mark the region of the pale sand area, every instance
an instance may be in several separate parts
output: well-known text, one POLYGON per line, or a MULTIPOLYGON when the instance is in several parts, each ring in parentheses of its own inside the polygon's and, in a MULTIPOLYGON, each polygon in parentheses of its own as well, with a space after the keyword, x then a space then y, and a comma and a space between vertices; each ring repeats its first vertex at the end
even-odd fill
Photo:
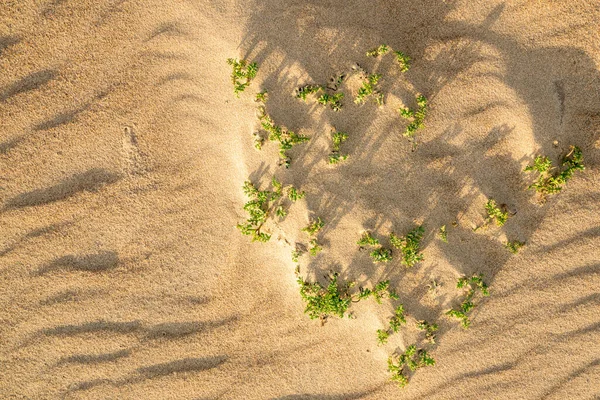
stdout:
POLYGON ((600 4, 596 1, 310 1, 6 0, 0 4, 0 279, 0 399, 592 399, 600 397, 600 172, 600 4), (320 279, 330 268, 366 287, 387 278, 400 295, 399 302, 361 302, 352 306, 356 319, 331 319, 323 326, 304 315, 290 256, 292 243, 308 241, 301 229, 315 215, 327 222, 319 238, 325 249, 319 257, 301 259, 302 276, 320 279), (293 98, 293 89, 301 84, 322 82, 355 62, 382 73, 387 106, 346 104, 339 114, 293 98), (244 219, 242 183, 248 178, 265 188, 272 175, 307 192, 280 226, 272 226, 273 239, 267 244, 252 243, 234 227, 244 219), (423 337, 412 324, 378 347, 375 331, 383 327, 400 301, 413 319, 426 319, 441 325, 436 346, 429 346, 437 365, 419 370, 403 390, 388 380, 386 357, 423 337), (382 237, 393 230, 404 234, 418 222, 425 225, 424 261, 407 271, 398 261, 377 265, 355 244, 364 228, 382 237), (522 170, 538 154, 547 154, 555 163, 573 143, 582 149, 587 167, 542 206, 526 188, 533 177, 522 170), (291 169, 277 167, 277 146, 269 142, 260 153, 253 148, 251 133, 257 128, 255 94, 261 87, 270 91, 267 109, 276 122, 313 138, 291 151, 291 169), (457 276, 483 272, 492 296, 477 302, 468 331, 443 313, 461 300, 454 286, 457 276), (428 96, 430 109, 415 152, 401 133, 406 125, 394 109, 412 102, 417 91, 428 96), (258 78, 238 100, 233 94, 228 57, 246 57, 260 64, 258 78), (472 227, 483 222, 485 200, 492 197, 517 213, 502 227, 473 232, 472 227), (375 62, 364 53, 382 42, 413 57, 412 70, 402 75, 390 57, 375 62), (350 134, 344 148, 350 159, 334 168, 326 164, 331 125, 350 134), (506 239, 527 242, 516 256, 503 247, 506 239), (426 286, 432 278, 444 283, 436 298, 428 295, 426 286), (448 224, 448 245, 437 239, 436 229, 448 224))

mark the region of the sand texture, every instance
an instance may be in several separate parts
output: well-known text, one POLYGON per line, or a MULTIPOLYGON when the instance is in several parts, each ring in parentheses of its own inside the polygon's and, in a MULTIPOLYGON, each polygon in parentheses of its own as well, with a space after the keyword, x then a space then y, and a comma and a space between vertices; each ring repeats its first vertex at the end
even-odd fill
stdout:
POLYGON ((278 399, 600 399, 600 3, 596 0, 373 0, 2 0, 0 4, 0 399, 278 399), (318 216, 326 223, 317 238, 324 249, 319 255, 300 257, 300 276, 324 284, 330 270, 364 288, 388 279, 400 299, 352 303, 353 318, 330 317, 324 325, 306 316, 290 255, 296 244, 309 245, 303 227, 318 216), (246 218, 242 185, 248 179, 264 190, 273 176, 306 192, 306 197, 290 205, 286 219, 268 223, 269 243, 253 243, 235 227, 246 218), (300 85, 327 82, 332 75, 349 71, 354 63, 380 75, 386 105, 352 103, 359 82, 354 74, 341 89, 348 95, 339 113, 293 96, 300 85), (557 163, 572 144, 582 149, 586 168, 542 204, 528 187, 535 175, 522 171, 539 153, 557 163), (419 223, 424 226, 423 261, 409 269, 398 262, 376 263, 355 243, 365 229, 385 241, 390 232, 405 234, 419 223), (260 152, 253 148, 252 135, 259 127, 255 94, 265 88, 269 93, 265 111, 279 124, 312 139, 289 150, 291 168, 279 167, 277 144, 267 141, 260 152), (415 342, 428 348, 437 365, 417 370, 403 390, 389 380, 387 357, 415 342), (482 272, 492 295, 477 299, 468 330, 443 314, 462 301, 456 278, 482 272), (396 112, 400 106, 414 107, 418 92, 428 97, 428 113, 414 145, 402 135, 407 123, 396 112), (239 98, 234 95, 227 58, 245 58, 259 63, 258 76, 239 98), (407 311, 409 323, 380 347, 376 336, 401 302, 407 311), (485 220, 484 206, 491 197, 512 213, 506 225, 472 231, 485 220), (364 53, 383 43, 412 57, 411 70, 402 74, 390 54, 375 60, 364 53), (349 134, 341 149, 349 158, 335 167, 327 164, 333 127, 349 134), (414 322, 422 319, 439 324, 436 345, 425 344, 414 322), (527 243, 516 255, 504 248, 508 239, 527 243), (449 243, 441 242, 437 231, 446 224, 449 243), (434 279, 442 285, 432 295, 427 286, 434 279))

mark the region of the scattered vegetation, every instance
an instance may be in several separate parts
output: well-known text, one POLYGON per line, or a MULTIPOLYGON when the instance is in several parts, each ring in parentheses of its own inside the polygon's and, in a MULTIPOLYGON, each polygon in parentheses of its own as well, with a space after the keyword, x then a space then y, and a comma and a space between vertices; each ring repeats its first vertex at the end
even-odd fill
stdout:
POLYGON ((319 245, 316 238, 314 238, 309 241, 310 248, 309 249, 309 253, 313 256, 317 255, 319 252, 323 250, 322 246, 319 245))
POLYGON ((305 313, 312 319, 320 318, 323 323, 331 315, 343 318, 352 302, 357 302, 368 298, 373 297, 379 302, 386 296, 397 299, 397 295, 389 289, 389 281, 379 282, 373 290, 360 288, 359 292, 351 294, 349 290, 355 286, 355 282, 349 282, 342 285, 338 284, 338 273, 333 273, 328 276, 329 283, 326 287, 317 282, 309 283, 299 276, 297 281, 300 286, 300 293, 303 300, 307 303, 305 313))
POLYGON ((318 254, 323 248, 319 245, 317 240, 315 236, 317 235, 324 225, 324 223, 319 216, 317 219, 312 222, 306 227, 301 230, 307 232, 310 238, 309 245, 310 245, 309 252, 313 256, 318 254))
POLYGON ((340 153, 341 144, 347 140, 348 136, 345 132, 337 132, 333 129, 332 136, 332 140, 333 144, 332 148, 332 152, 329 156, 329 164, 336 164, 347 159, 348 155, 340 153))
MULTIPOLYGON (((287 214, 284 208, 279 202, 283 196, 284 188, 282 184, 273 176, 271 183, 273 188, 273 191, 266 190, 260 191, 249 181, 244 182, 243 189, 244 193, 250 200, 244 205, 244 209, 249 215, 248 219, 242 224, 238 224, 237 227, 243 234, 251 236, 252 241, 266 242, 270 240, 271 235, 261 231, 273 209, 276 216, 283 217, 287 214)), ((298 197, 298 190, 292 186, 287 187, 288 193, 292 192, 296 193, 296 197, 298 197)))
POLYGON ((389 51, 389 47, 384 44, 382 44, 376 48, 369 51, 366 54, 367 57, 377 57, 385 54, 389 51))
POLYGON ((457 284, 457 288, 466 290, 465 298, 458 309, 452 309, 446 312, 446 315, 461 320, 461 324, 465 329, 469 327, 470 321, 468 314, 475 306, 472 300, 478 289, 483 296, 489 296, 489 290, 483 279, 483 274, 475 275, 469 278, 465 277, 459 278, 457 284))
POLYGON ((398 355, 396 354, 388 358, 388 370, 392 375, 391 380, 397 383, 400 387, 404 387, 409 383, 408 370, 413 372, 422 367, 431 366, 435 366, 435 360, 431 357, 429 355, 427 351, 420 348, 418 350, 415 344, 409 346, 404 353, 398 355))
POLYGON ((247 60, 239 60, 230 58, 227 59, 227 63, 232 66, 233 70, 231 76, 232 82, 234 86, 234 92, 238 98, 239 97, 239 93, 243 92, 250 84, 255 77, 258 71, 258 67, 257 63, 252 63, 248 64, 247 60))
POLYGON ((488 226, 492 221, 495 221, 496 225, 500 227, 504 225, 508 219, 509 215, 505 205, 498 206, 494 199, 488 199, 485 208, 487 216, 483 224, 473 229, 475 231, 488 226))
POLYGON ((305 197, 305 192, 303 191, 298 191, 295 187, 291 186, 290 186, 287 191, 288 197, 290 200, 294 202, 301 199, 305 197))
POLYGON ((407 120, 411 121, 407 126, 405 131, 403 135, 408 138, 413 138, 418 130, 424 127, 424 120, 426 116, 427 110, 427 99, 421 95, 416 96, 416 100, 418 107, 415 111, 405 107, 400 108, 399 111, 400 115, 407 120))
POLYGON ((354 101, 357 104, 364 104, 369 96, 374 95, 376 101, 378 105, 383 105, 383 94, 377 89, 377 85, 382 76, 381 74, 369 74, 363 82, 363 85, 359 89, 356 97, 354 101))
POLYGON ((398 63, 402 72, 406 72, 408 71, 410 67, 410 63, 411 59, 401 51, 394 51, 395 56, 398 63))
POLYGON ((305 101, 307 100, 307 96, 311 94, 315 94, 324 89, 321 85, 306 85, 296 89, 295 97, 305 101))
POLYGON ((371 259, 376 263, 381 262, 387 262, 392 260, 392 250, 388 249, 381 246, 379 240, 374 237, 368 232, 364 232, 361 238, 357 243, 359 246, 364 247, 370 246, 371 247, 377 247, 370 252, 371 259))
POLYGON ((514 254, 517 254, 518 252, 525 244, 524 242, 516 241, 508 241, 505 245, 508 250, 514 254))
POLYGON ((289 131, 282 127, 275 124, 272 118, 266 114, 263 114, 260 118, 262 128, 269 134, 268 139, 272 141, 276 141, 280 144, 279 149, 280 147, 279 155, 287 169, 289 166, 291 161, 286 152, 297 144, 309 141, 310 137, 303 135, 299 135, 292 131, 289 131))
POLYGON ((402 254, 402 264, 408 267, 411 267, 425 258, 423 256, 420 252, 420 243, 424 234, 424 229, 421 225, 412 230, 404 237, 399 237, 392 233, 390 235, 390 242, 392 246, 400 250, 402 254))
POLYGON ((447 232, 446 225, 442 225, 444 226, 440 227, 439 232, 440 238, 444 243, 448 243, 447 234, 447 232))
POLYGON ((303 253, 302 251, 297 248, 294 250, 293 250, 291 255, 292 259, 293 262, 297 263, 299 262, 299 258, 303 253))
POLYGON ((406 324, 406 318, 404 309, 403 305, 399 305, 394 312, 394 316, 390 318, 389 323, 389 328, 383 330, 381 329, 377 330, 378 342, 381 345, 386 343, 390 335, 394 333, 397 333, 402 325, 406 324))
POLYGON ((261 103, 265 104, 268 98, 268 92, 265 90, 256 94, 255 101, 261 103))
POLYGON ((345 95, 342 93, 329 94, 325 93, 318 97, 317 102, 325 106, 329 105, 333 111, 337 111, 341 110, 342 106, 341 101, 345 95))
POLYGON ((534 160, 533 165, 528 165, 524 171, 536 171, 540 174, 538 178, 528 189, 535 189, 540 196, 543 202, 549 194, 554 194, 560 192, 564 184, 571 179, 575 171, 584 170, 583 157, 582 153, 579 147, 575 146, 571 146, 568 154, 562 159, 561 168, 553 167, 551 160, 545 156, 537 156, 534 160))
POLYGON ((366 231, 362 234, 362 235, 361 239, 357 242, 358 245, 362 247, 371 246, 377 246, 380 244, 378 239, 377 239, 370 234, 370 232, 366 231))
POLYGON ((417 329, 425 331, 425 339, 429 341, 431 344, 435 344, 436 335, 435 333, 438 329, 438 325, 434 323, 432 324, 431 324, 424 320, 420 320, 422 321, 417 321, 416 325, 417 329))

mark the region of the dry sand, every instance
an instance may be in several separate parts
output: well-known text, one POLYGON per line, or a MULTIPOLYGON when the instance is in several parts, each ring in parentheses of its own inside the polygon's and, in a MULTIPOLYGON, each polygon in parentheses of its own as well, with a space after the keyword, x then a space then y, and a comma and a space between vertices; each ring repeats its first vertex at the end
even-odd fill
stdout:
POLYGON ((0 230, 0 399, 591 399, 600 397, 600 44, 598 0, 528 1, 316 1, 3 0, 0 6, 0 230), (437 366, 419 370, 404 390, 387 381, 386 357, 418 339, 415 328, 406 328, 385 346, 377 346, 375 331, 383 327, 396 303, 364 302, 353 306, 356 319, 331 319, 323 326, 304 315, 288 244, 307 240, 299 230, 316 214, 327 222, 320 239, 326 249, 318 258, 302 258, 301 273, 315 280, 331 269, 366 286, 388 278, 411 316, 439 322, 438 344, 432 350, 437 366), (267 244, 252 243, 234 228, 244 218, 242 184, 249 177, 265 185, 273 174, 307 192, 267 244), (355 62, 384 74, 387 107, 347 105, 339 114, 292 98, 293 89, 301 84, 322 82, 355 62), (409 230, 417 222, 427 227, 423 262, 408 271, 396 262, 377 266, 354 244, 364 228, 381 235, 409 230), (537 205, 522 168, 541 152, 557 161, 572 143, 582 148, 587 168, 544 205, 537 205), (252 96, 260 88, 269 89, 268 111, 277 122, 314 138, 291 151, 294 161, 289 171, 277 167, 276 147, 269 143, 261 153, 253 149, 251 135, 257 124, 252 96), (471 329, 465 330, 442 314, 460 299, 453 286, 457 276, 483 272, 491 285, 491 296, 474 309, 471 329), (393 109, 410 102, 417 91, 430 99, 430 111, 416 152, 401 134, 405 124, 393 109), (237 100, 232 93, 228 57, 246 57, 261 64, 256 82, 237 100), (504 226, 474 233, 471 228, 482 222, 488 196, 518 213, 504 226), (410 72, 401 75, 389 57, 379 62, 365 58, 365 51, 382 43, 406 52, 414 59, 410 72), (349 133, 347 162, 334 168, 326 165, 331 125, 349 133), (502 245, 507 238, 527 242, 518 255, 511 255, 502 245), (433 278, 444 283, 437 297, 428 296, 426 285, 433 278), (449 225, 449 244, 442 243, 434 234, 443 223, 449 225))

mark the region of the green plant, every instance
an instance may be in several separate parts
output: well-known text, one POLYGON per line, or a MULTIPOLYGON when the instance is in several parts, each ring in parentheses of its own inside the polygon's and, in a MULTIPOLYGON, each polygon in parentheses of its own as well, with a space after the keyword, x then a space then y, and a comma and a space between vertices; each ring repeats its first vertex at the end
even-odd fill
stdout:
POLYGON ((537 171, 539 175, 538 179, 527 188, 536 190, 543 201, 550 194, 554 194, 560 192, 564 184, 571 179, 575 171, 584 170, 583 157, 581 150, 576 146, 571 146, 569 152, 562 160, 561 165, 561 169, 552 166, 552 162, 546 156, 537 156, 534 160, 533 165, 526 166, 525 171, 537 171))
POLYGON ((296 92, 295 97, 301 99, 301 100, 306 101, 308 95, 312 94, 317 93, 322 90, 324 90, 323 86, 319 85, 306 85, 296 89, 296 92))
POLYGON ((261 117, 260 115, 261 126, 269 135, 268 137, 270 141, 275 141, 279 142, 279 153, 280 157, 284 162, 285 167, 289 167, 290 160, 286 152, 297 144, 309 141, 310 137, 303 135, 296 134, 295 132, 286 130, 286 129, 280 126, 276 125, 271 117, 265 113, 261 117))
POLYGON ((391 250, 386 248, 381 247, 376 249, 375 249, 370 252, 370 255, 374 263, 383 262, 388 262, 392 260, 392 252, 391 250))
POLYGON ((382 281, 376 284, 374 288, 370 289, 361 287, 359 289, 358 300, 366 299, 372 296, 378 304, 381 304, 381 300, 387 296, 391 299, 397 300, 399 297, 394 291, 389 288, 390 284, 390 280, 385 280, 387 281, 382 281))
POLYGON ((483 296, 489 296, 489 290, 487 285, 483 279, 483 275, 479 274, 471 277, 462 277, 457 280, 457 288, 466 290, 465 296, 459 308, 457 309, 451 309, 445 313, 446 315, 461 320, 461 324, 466 330, 470 325, 470 320, 468 314, 475 306, 472 300, 478 289, 483 296))
POLYGON ((287 211, 281 205, 276 208, 276 215, 280 218, 282 219, 286 217, 287 213, 287 211))
POLYGON ((390 318, 389 323, 389 328, 384 330, 381 329, 377 330, 378 340, 378 344, 385 344, 392 333, 397 333, 402 325, 406 324, 406 318, 404 309, 403 305, 399 305, 394 311, 394 316, 390 318))
POLYGON ((257 63, 252 63, 248 64, 247 60, 239 60, 230 58, 227 59, 227 63, 232 66, 233 70, 231 76, 232 82, 234 86, 234 92, 238 98, 239 97, 239 93, 244 91, 246 87, 248 87, 253 79, 254 79, 258 71, 258 67, 257 63))
POLYGON ((333 111, 337 111, 341 110, 342 106, 341 101, 345 95, 342 93, 329 94, 325 93, 318 97, 317 102, 325 106, 329 105, 333 111))
POLYGON ((505 243, 506 248, 514 254, 518 253, 518 252, 522 246, 523 247, 525 244, 524 242, 516 241, 507 241, 506 245, 505 243))
POLYGON ((389 51, 389 47, 384 44, 382 44, 376 48, 369 51, 366 54, 367 57, 377 57, 385 54, 389 51))
POLYGON ((435 360, 431 357, 429 355, 427 351, 421 348, 417 349, 416 345, 413 344, 406 349, 404 353, 397 355, 396 353, 388 358, 388 370, 392 375, 391 380, 396 382, 401 387, 406 386, 409 382, 408 371, 407 373, 406 368, 413 372, 420 368, 428 366, 435 366, 435 360))
POLYGON ((292 260, 293 262, 298 263, 299 261, 299 257, 304 253, 300 250, 298 249, 294 249, 291 254, 292 260))
POLYGON ((406 119, 411 120, 411 121, 407 126, 405 131, 403 134, 405 137, 412 138, 415 136, 416 131, 424 127, 424 120, 426 116, 427 112, 427 99, 421 95, 416 96, 416 100, 418 107, 415 111, 405 107, 401 107, 399 110, 400 115, 406 119))
POLYGON ((289 187, 287 193, 290 200, 295 202, 296 201, 301 199, 305 197, 305 193, 303 190, 302 192, 298 191, 295 187, 289 187))
POLYGON ((332 152, 329 156, 329 164, 336 164, 347 159, 348 155, 344 155, 340 154, 341 144, 347 140, 348 136, 346 133, 333 130, 332 133, 332 140, 333 144, 332 148, 332 152))
POLYGON ((318 244, 317 239, 311 239, 309 242, 309 243, 311 247, 309 249, 309 253, 314 256, 318 254, 319 252, 323 250, 323 248, 318 244))
POLYGON ((411 59, 401 51, 395 51, 394 54, 396 55, 396 59, 399 64, 400 68, 401 71, 404 72, 408 71, 410 67, 410 63, 411 59))
POLYGON ((317 219, 312 222, 306 227, 301 230, 309 234, 309 236, 313 236, 318 233, 320 229, 324 226, 324 223, 319 216, 317 219))
POLYGON ((265 104, 268 98, 268 91, 264 90, 256 94, 255 101, 261 103, 265 104))
POLYGON ((443 242, 448 243, 447 234, 447 232, 446 225, 442 225, 444 226, 440 227, 439 232, 440 238, 443 242))
POLYGON ((366 231, 365 230, 362 235, 357 244, 362 247, 367 246, 377 246, 380 244, 378 239, 377 239, 370 234, 370 232, 366 231))
POLYGON ((378 83, 382 76, 381 74, 369 74, 363 82, 362 86, 359 89, 356 97, 354 101, 357 104, 364 104, 368 96, 375 94, 377 97, 378 95, 379 100, 375 99, 378 103, 383 100, 383 97, 379 98, 380 92, 376 88, 378 83))
POLYGON ((420 330, 426 331, 425 332, 425 339, 429 341, 430 343, 435 344, 436 335, 435 333, 438 329, 438 325, 434 323, 432 324, 431 324, 424 320, 420 320, 422 321, 417 321, 416 327, 420 330))
POLYGON ((412 230, 404 237, 399 237, 392 233, 390 235, 390 242, 392 246, 400 250, 402 254, 402 264, 408 267, 411 267, 424 259, 423 255, 420 251, 420 243, 424 234, 424 229, 421 225, 412 230))
POLYGON ((508 218, 508 213, 506 210, 502 210, 493 199, 489 199, 485 206, 488 216, 487 218, 489 221, 494 220, 498 226, 503 226, 506 222, 508 218))

